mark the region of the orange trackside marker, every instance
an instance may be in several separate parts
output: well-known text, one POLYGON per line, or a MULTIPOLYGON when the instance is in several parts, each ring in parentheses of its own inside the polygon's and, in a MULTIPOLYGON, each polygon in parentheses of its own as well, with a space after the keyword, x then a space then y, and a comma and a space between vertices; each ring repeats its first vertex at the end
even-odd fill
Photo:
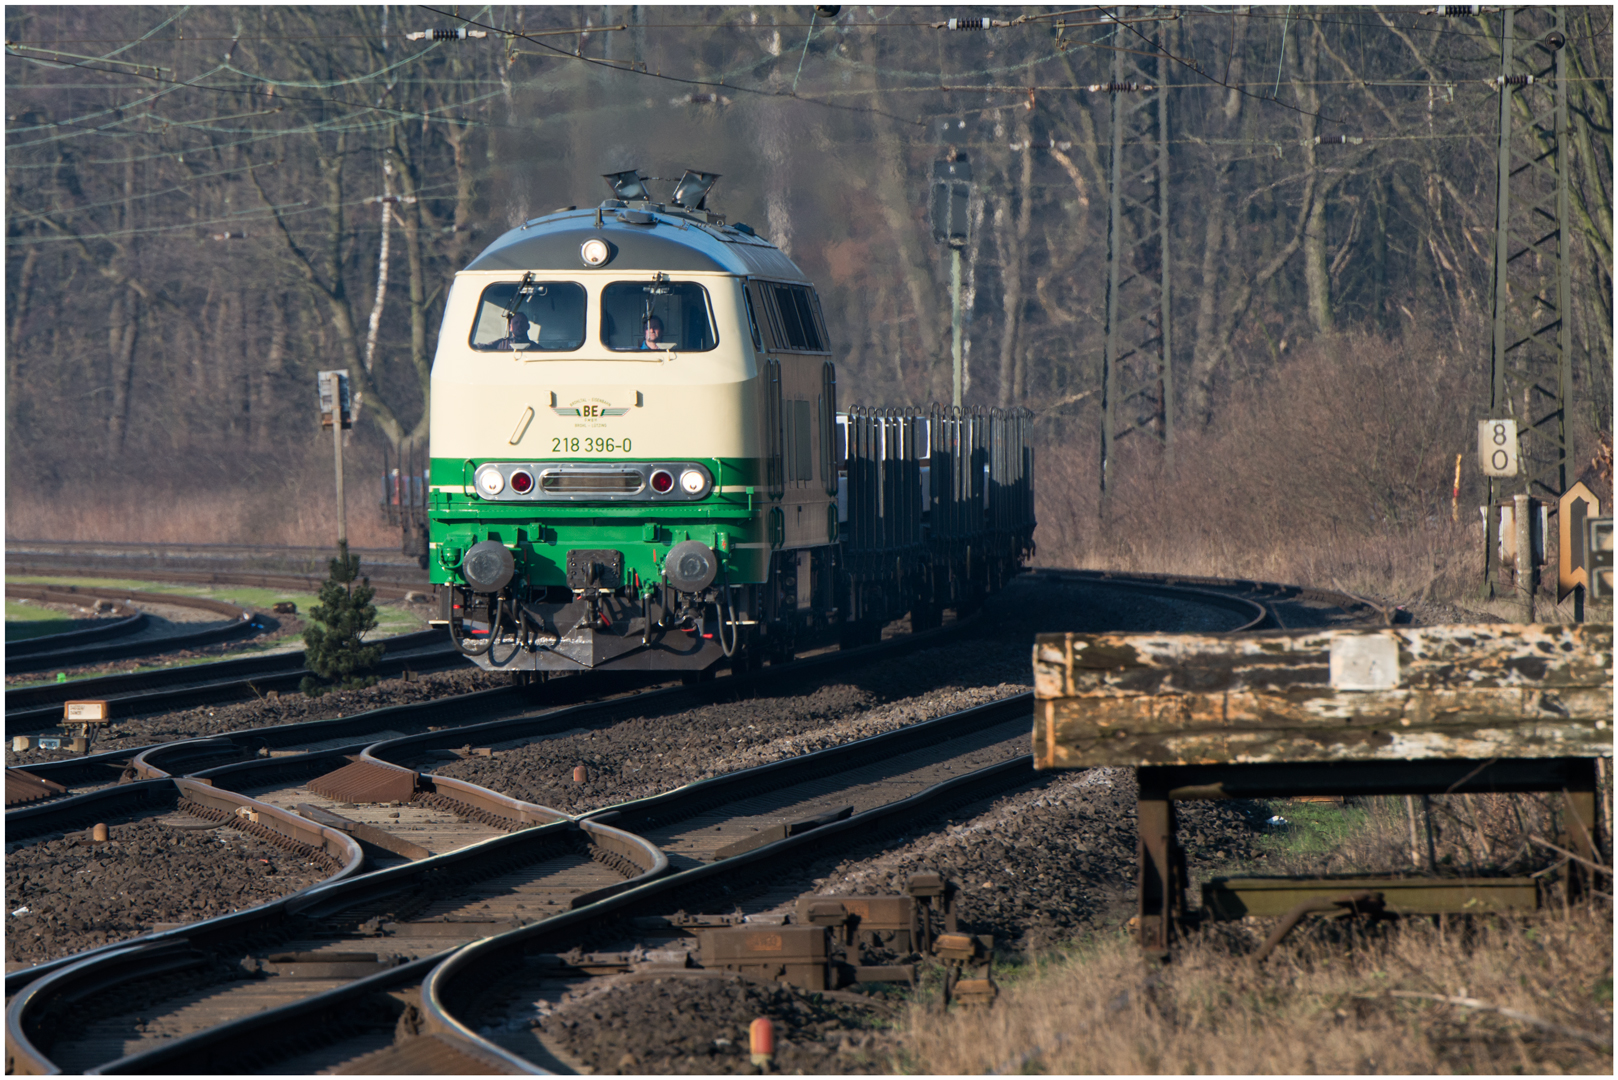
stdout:
POLYGON ((577 765, 573 771, 573 783, 584 783, 587 779, 587 770, 585 765, 577 765))
POLYGON ((1458 500, 1460 487, 1462 455, 1457 454, 1454 481, 1452 489, 1452 522, 1458 522, 1458 500))
POLYGON ((761 1017, 754 1020, 750 1027, 750 1043, 752 1064, 756 1066, 766 1066, 772 1062, 774 1050, 774 1036, 772 1022, 767 1018, 761 1017))

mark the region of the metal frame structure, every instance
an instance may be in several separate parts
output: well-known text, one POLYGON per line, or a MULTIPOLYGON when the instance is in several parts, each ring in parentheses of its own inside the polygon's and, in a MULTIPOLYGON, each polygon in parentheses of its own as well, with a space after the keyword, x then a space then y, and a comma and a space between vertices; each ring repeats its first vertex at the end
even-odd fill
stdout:
MULTIPOLYGON (((1516 418, 1520 435, 1521 490, 1532 496, 1559 497, 1571 484, 1572 447, 1566 412, 1572 397, 1571 248, 1569 188, 1570 152, 1565 9, 1561 7, 1507 7, 1502 10, 1501 65, 1496 87, 1499 94, 1497 196, 1493 283, 1489 418, 1516 418)), ((1485 587, 1492 595, 1499 575, 1499 523, 1495 508, 1508 483, 1490 478, 1485 587)))
MULTIPOLYGON (((1172 368, 1170 242, 1169 231, 1169 56, 1160 51, 1155 61, 1123 48, 1113 52, 1109 179, 1106 328, 1102 378, 1102 433, 1100 489, 1104 501, 1111 485, 1115 442, 1134 430, 1151 432, 1168 451, 1173 445, 1174 399, 1172 368)), ((1119 8, 1117 19, 1125 18, 1125 9, 1119 8)))
POLYGON ((1597 811, 1598 758, 1610 758, 1613 699, 1611 625, 1492 625, 1291 631, 1259 635, 1048 634, 1035 636, 1033 742, 1035 768, 1134 767, 1138 780, 1138 936, 1146 953, 1164 959, 1182 930, 1205 920, 1281 915, 1283 921, 1260 954, 1267 954, 1306 914, 1445 915, 1534 909, 1554 884, 1569 898, 1592 887, 1586 870, 1603 871, 1610 842, 1597 811), (1570 862, 1563 877, 1456 876, 1438 864, 1430 842, 1426 872, 1350 876, 1218 878, 1203 883, 1201 908, 1189 908, 1186 857, 1176 838, 1176 801, 1320 796, 1447 795, 1480 792, 1560 792, 1564 801, 1561 834, 1554 845, 1570 862))
MULTIPOLYGON (((1138 767, 1139 896, 1138 931, 1140 946, 1149 955, 1164 959, 1186 926, 1202 920, 1286 913, 1288 931, 1312 901, 1384 914, 1467 914, 1506 910, 1532 910, 1540 905, 1539 887, 1533 879, 1494 877, 1435 877, 1379 875, 1377 879, 1308 878, 1215 879, 1204 884, 1201 910, 1188 909, 1185 855, 1177 840, 1175 802, 1203 799, 1247 799, 1310 796, 1440 795, 1485 792, 1563 792, 1565 825, 1558 844, 1590 863, 1599 863, 1596 762, 1583 756, 1515 759, 1303 762, 1138 767)), ((1586 871, 1571 863, 1565 879, 1568 897, 1579 895, 1591 887, 1586 871)))

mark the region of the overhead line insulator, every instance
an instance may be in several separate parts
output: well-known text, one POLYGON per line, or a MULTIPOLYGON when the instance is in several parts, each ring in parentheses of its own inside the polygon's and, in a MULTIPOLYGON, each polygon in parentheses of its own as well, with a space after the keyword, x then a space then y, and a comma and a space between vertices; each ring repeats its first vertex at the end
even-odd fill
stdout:
POLYGON ((471 38, 487 38, 488 32, 484 30, 475 30, 463 28, 454 29, 435 29, 413 32, 406 35, 407 40, 453 40, 471 38))
POLYGON ((1152 92, 1158 89, 1155 85, 1130 82, 1115 82, 1091 84, 1087 87, 1090 92, 1152 92))
POLYGON ((1358 145, 1363 144, 1364 138, 1359 136, 1337 135, 1317 136, 1312 141, 1316 145, 1358 145))
POLYGON ((1536 80, 1532 74, 1518 74, 1506 76, 1497 76, 1488 82, 1498 90, 1503 86, 1525 86, 1534 84, 1536 80))
POLYGON ((978 30, 1007 27, 1013 24, 1007 20, 999 20, 988 17, 951 17, 947 21, 932 24, 934 29, 962 30, 978 30))
POLYGON ((1073 143, 1069 141, 1059 141, 1051 138, 1040 140, 1032 140, 1028 143, 1014 142, 1008 144, 1010 150, 1014 152, 1020 151, 1025 148, 1032 149, 1047 149, 1065 151, 1071 149, 1073 143))

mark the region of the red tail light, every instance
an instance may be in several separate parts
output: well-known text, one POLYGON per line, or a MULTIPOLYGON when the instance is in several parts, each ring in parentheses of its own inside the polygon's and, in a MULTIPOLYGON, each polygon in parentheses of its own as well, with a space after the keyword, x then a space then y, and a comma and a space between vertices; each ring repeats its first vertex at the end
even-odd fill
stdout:
POLYGON ((651 475, 650 482, 652 488, 656 493, 663 494, 673 489, 674 479, 671 473, 663 470, 657 470, 651 475))
POLYGON ((531 490, 534 484, 533 477, 526 471, 517 471, 512 474, 509 481, 511 489, 518 494, 525 494, 531 490))

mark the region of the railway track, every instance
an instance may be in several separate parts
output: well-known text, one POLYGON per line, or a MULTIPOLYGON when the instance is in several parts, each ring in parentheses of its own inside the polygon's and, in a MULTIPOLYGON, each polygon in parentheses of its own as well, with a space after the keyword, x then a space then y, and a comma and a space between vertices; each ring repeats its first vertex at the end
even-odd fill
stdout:
POLYGON ((607 678, 568 678, 544 683, 544 708, 537 708, 531 692, 515 686, 372 710, 336 719, 259 727, 196 739, 179 739, 31 766, 23 772, 67 789, 51 802, 37 801, 7 813, 7 834, 12 840, 59 834, 102 820, 123 805, 120 779, 152 780, 174 775, 211 776, 217 768, 240 766, 230 783, 252 786, 254 770, 301 770, 304 778, 319 776, 328 763, 370 749, 380 768, 421 769, 425 762, 453 759, 462 746, 512 746, 586 727, 608 726, 627 712, 643 711, 670 700, 699 704, 729 694, 738 686, 788 682, 809 684, 852 663, 866 663, 945 641, 965 627, 959 624, 848 652, 834 651, 803 657, 784 667, 723 678, 697 686, 645 691, 657 685, 655 676, 624 672, 607 678))
MULTIPOLYGON (((123 617, 96 619, 72 632, 7 644, 7 668, 11 673, 70 669, 222 643, 258 633, 274 625, 273 616, 203 597, 135 592, 122 585, 8 583, 7 596, 50 602, 100 606, 123 617), (218 613, 231 621, 200 630, 157 635, 146 630, 147 618, 133 604, 185 607, 218 613)), ((267 588, 280 591, 317 592, 327 577, 320 567, 329 554, 322 549, 199 545, 128 545, 21 542, 8 544, 6 568, 8 576, 108 578, 181 584, 267 588), (208 567, 197 569, 199 559, 208 567)), ((433 590, 424 571, 413 562, 398 561, 396 553, 367 551, 360 556, 379 562, 383 573, 366 577, 380 599, 426 604, 433 590)), ((47 688, 34 687, 36 701, 7 692, 8 727, 14 724, 13 711, 49 701, 47 688)), ((119 692, 132 693, 159 686, 155 673, 116 677, 132 679, 119 692)), ((183 707, 159 698, 142 704, 154 708, 183 707)), ((17 716, 17 725, 34 722, 17 716)), ((302 673, 286 685, 295 686, 302 673)), ((284 689, 278 684, 260 689, 284 689)))
MULTIPOLYGON (((862 835, 868 835, 873 813, 878 819, 891 816, 890 806, 931 804, 934 796, 915 802, 917 791, 930 792, 937 788, 959 791, 968 777, 976 777, 975 783, 989 775, 1001 776, 1005 770, 1015 771, 1023 756, 1016 748, 1026 741, 1026 703, 1013 698, 1011 705, 1003 702, 985 708, 991 714, 996 710, 1008 710, 998 732, 990 724, 985 731, 976 733, 977 743, 958 742, 954 749, 962 752, 952 756, 945 762, 920 760, 898 750, 899 740, 881 744, 882 749, 874 755, 872 745, 860 743, 846 744, 818 755, 784 760, 762 768, 716 778, 670 794, 584 815, 582 819, 598 826, 609 820, 612 828, 636 834, 635 844, 645 844, 664 852, 674 871, 666 878, 656 883, 660 887, 683 889, 722 870, 727 873, 753 861, 757 853, 775 850, 801 842, 813 834, 819 834, 821 840, 829 843, 850 828, 849 822, 857 822, 862 835), (885 775, 859 775, 867 770, 847 770, 850 754, 884 757, 883 766, 870 766, 885 775), (989 774, 968 767, 982 764, 985 753, 991 757, 1000 756, 1000 760, 988 766, 989 774), (732 858, 716 861, 714 857, 723 851, 732 854, 732 858), (794 770, 808 770, 801 779, 794 780, 794 770), (832 766, 827 773, 827 763, 840 760, 841 764, 832 766), (810 775, 817 767, 823 771, 818 777, 810 775), (678 881, 682 884, 671 887, 665 883, 678 881), (728 789, 735 798, 724 795, 728 789)), ((340 828, 358 825, 388 833, 391 824, 393 838, 414 834, 411 841, 428 840, 414 845, 427 852, 436 844, 441 847, 453 846, 453 839, 440 844, 431 834, 436 827, 421 808, 411 809, 409 803, 398 808, 383 808, 379 824, 358 820, 366 815, 357 812, 357 806, 343 806, 335 798, 321 805, 309 800, 307 788, 299 787, 297 777, 273 790, 261 783, 255 788, 249 777, 261 768, 298 769, 306 772, 345 756, 339 752, 343 747, 302 755, 305 760, 287 759, 265 763, 249 761, 221 765, 209 759, 210 748, 193 743, 188 750, 182 748, 187 744, 171 744, 145 756, 144 766, 159 768, 163 762, 200 778, 206 777, 215 785, 254 792, 259 800, 267 805, 302 802, 303 812, 316 818, 329 814, 340 828), (407 819, 407 813, 417 816, 407 819)), ((386 988, 393 982, 409 987, 412 979, 418 980, 432 954, 413 955, 414 959, 393 964, 368 976, 361 985, 348 983, 325 990, 323 996, 299 999, 304 1005, 290 1005, 263 1013, 264 1019, 235 1021, 223 1028, 209 1028, 214 1034, 165 1043, 164 1053, 177 1052, 177 1048, 192 1047, 187 1052, 202 1053, 212 1039, 217 1045, 239 1047, 244 1039, 251 1039, 244 1027, 274 1023, 273 1018, 287 1011, 307 1008, 307 1002, 356 994, 370 1003, 361 1012, 397 1019, 401 1007, 400 996, 409 997, 408 993, 386 988), (218 1043, 218 1032, 236 1033, 218 1043), (386 1005, 381 998, 394 1002, 393 1006, 386 1005)), ((439 1015, 434 1041, 421 1043, 416 1050, 447 1054, 464 1065, 468 1061, 479 1061, 484 1067, 503 1061, 511 1065, 510 1050, 465 1037, 469 1031, 455 1013, 467 1006, 449 1003, 460 1000, 457 980, 468 976, 442 970, 438 990, 422 1000, 423 1014, 439 1015)), ((398 761, 415 761, 467 741, 497 742, 499 736, 522 737, 521 727, 524 723, 535 725, 539 718, 517 718, 487 723, 454 731, 427 732, 387 741, 364 754, 366 767, 377 769, 395 768, 409 776, 409 770, 398 767, 398 761)), ((587 833, 592 831, 575 820, 561 816, 552 818, 553 824, 534 827, 534 823, 558 812, 531 804, 519 804, 494 792, 474 792, 471 785, 463 784, 457 792, 455 782, 443 783, 442 797, 451 801, 463 796, 484 803, 480 809, 486 818, 495 819, 515 813, 528 815, 524 832, 537 833, 545 829, 566 832, 565 826, 587 833)), ((1242 629, 1252 628, 1274 619, 1276 613, 1262 602, 1219 590, 1230 583, 1199 583, 1198 603, 1221 605, 1228 611, 1239 610, 1243 613, 1242 629)), ((411 861, 407 855, 394 852, 396 865, 380 873, 407 875, 410 866, 436 864, 441 860, 452 859, 462 852, 498 848, 510 842, 510 838, 477 841, 474 836, 472 846, 411 861)), ((8 1021, 8 1034, 24 1035, 29 1016, 46 1016, 45 999, 59 991, 41 992, 26 994, 28 1005, 20 1005, 24 997, 14 998, 11 1016, 25 1026, 14 1031, 8 1021)), ((516 909, 517 900, 508 900, 499 908, 492 905, 493 895, 479 901, 492 906, 480 910, 490 913, 490 917, 508 919, 513 924, 521 922, 527 909, 516 909)), ((181 1067, 166 1058, 159 1059, 148 1056, 118 1066, 116 1070, 181 1067)), ((540 920, 544 926, 577 936, 579 929, 570 915, 540 920)), ((1187 593, 1166 583, 1153 581, 1140 583, 1139 588, 1184 598, 1187 593)), ((917 726, 891 733, 897 737, 908 731, 925 731, 924 740, 931 739, 935 752, 943 727, 917 726)), ((8 978, 8 993, 30 982, 45 984, 57 976, 52 974, 38 975, 32 980, 8 978)), ((775 677, 799 671, 807 673, 811 661, 801 661, 796 666, 773 673, 775 677)), ((367 1032, 352 1033, 353 1038, 376 1041, 380 1036, 368 1027, 367 1032)), ((427 774, 435 796, 442 794, 436 788, 448 779, 427 774)), ((578 718, 557 714, 552 722, 561 724, 576 723, 578 718)), ((543 1056, 543 1048, 521 1046, 523 1036, 518 1037, 519 1049, 543 1056)), ((188 928, 187 940, 206 934, 198 925, 188 928)), ((104 961, 86 956, 92 963, 77 965, 80 969, 94 969, 104 961)), ((373 1051, 392 1044, 391 1027, 379 1046, 372 1046, 373 1051)), ((834 663, 851 659, 832 653, 822 663, 834 663)), ((985 714, 983 710, 967 710, 976 716, 972 723, 981 723, 985 714)), ((109 949, 125 958, 121 963, 130 963, 126 949, 109 949)), ((218 752, 235 753, 233 746, 211 748, 218 752)), ((956 724, 967 723, 958 716, 943 719, 956 724)), ((336 1052, 340 1056, 358 1048, 357 1044, 336 1052)), ((541 973, 540 981, 553 980, 554 973, 541 973)), ((528 737, 543 737, 543 733, 536 729, 528 732, 528 737)), ((540 911, 561 907, 559 902, 543 906, 540 911)), ((574 856, 582 837, 573 836, 574 856)), ((632 890, 638 895, 653 887, 649 885, 632 890)), ((586 836, 582 838, 587 848, 592 837, 586 836)), ((147 941, 147 945, 162 945, 157 941, 147 941)), ((647 900, 655 906, 666 902, 647 900)), ((728 885, 719 885, 721 889, 735 889, 728 885)), ((464 965, 472 961, 460 960, 457 964, 464 965)), ((424 1061, 416 1061, 417 1066, 425 1067, 424 1061)), ((112 958, 104 962, 117 965, 112 958)), ((485 922, 483 929, 493 928, 485 922)), ((931 721, 941 726, 944 721, 931 721)))
MULTIPOLYGON (((61 717, 61 703, 71 699, 107 699, 113 716, 123 718, 196 706, 248 699, 273 691, 280 693, 294 691, 310 671, 303 666, 304 652, 299 651, 248 657, 7 690, 5 720, 8 733, 28 733, 54 727, 61 717)), ((380 677, 396 676, 405 671, 426 672, 464 662, 442 632, 429 630, 382 639, 388 650, 372 671, 380 677)))
MULTIPOLYGON (((183 940, 160 947, 170 970, 191 973, 163 996, 144 972, 125 968, 123 951, 40 978, 15 1000, 8 1024, 15 1019, 29 1042, 65 1071, 176 1069, 172 1055, 188 1034, 277 1008, 291 995, 303 997, 338 988, 332 984, 438 954, 498 932, 516 929, 567 910, 582 909, 674 868, 674 883, 629 910, 652 913, 645 905, 716 901, 713 869, 748 868, 756 878, 769 863, 746 855, 770 846, 759 837, 798 836, 859 816, 861 829, 873 825, 873 814, 898 821, 896 807, 932 806, 945 790, 1019 783, 1033 778, 1025 750, 1029 699, 1023 696, 877 737, 726 776, 576 821, 530 803, 507 806, 552 822, 314 890, 228 930, 192 927, 183 940), (98 1020, 58 1028, 47 1022, 52 1002, 68 998, 98 1020), (233 968, 207 962, 208 954, 248 957, 233 968)), ((766 896, 777 905, 791 896, 766 896)))
MULTIPOLYGON (((327 562, 334 553, 328 548, 234 545, 152 544, 117 544, 88 542, 20 541, 7 543, 6 571, 9 576, 103 576, 123 579, 190 584, 250 586, 283 590, 316 591, 327 578, 327 562)), ((351 549, 362 559, 362 571, 383 600, 404 600, 414 596, 430 597, 431 587, 425 570, 415 560, 390 549, 351 549)))
POLYGON ((7 584, 6 596, 60 604, 99 605, 120 615, 66 632, 6 644, 6 667, 10 673, 80 667, 114 660, 220 643, 262 632, 269 624, 269 618, 236 605, 206 598, 135 592, 120 588, 88 586, 7 584), (140 636, 149 621, 135 604, 158 604, 209 612, 228 620, 198 629, 140 636))

